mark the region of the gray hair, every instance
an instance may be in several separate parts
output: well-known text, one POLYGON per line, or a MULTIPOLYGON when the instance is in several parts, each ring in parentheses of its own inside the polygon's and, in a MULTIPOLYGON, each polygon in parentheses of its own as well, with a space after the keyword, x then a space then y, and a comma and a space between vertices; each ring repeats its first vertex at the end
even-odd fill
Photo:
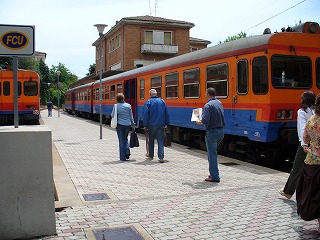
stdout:
POLYGON ((156 89, 151 89, 149 92, 149 93, 151 97, 156 96, 157 96, 157 92, 156 89))

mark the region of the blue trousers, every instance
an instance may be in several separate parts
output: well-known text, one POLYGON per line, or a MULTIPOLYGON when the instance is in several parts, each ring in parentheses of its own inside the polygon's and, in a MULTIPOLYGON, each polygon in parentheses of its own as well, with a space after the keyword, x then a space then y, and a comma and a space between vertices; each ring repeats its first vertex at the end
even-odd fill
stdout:
POLYGON ((126 155, 130 155, 130 150, 128 142, 128 136, 130 129, 130 125, 128 126, 120 125, 118 124, 116 128, 117 134, 118 136, 119 146, 120 160, 125 161, 126 159, 126 155))
POLYGON ((149 157, 153 158, 154 156, 154 140, 157 139, 158 147, 158 157, 159 159, 163 159, 164 157, 164 125, 151 125, 153 126, 148 126, 148 130, 149 144, 148 143, 149 151, 149 157))
POLYGON ((224 133, 223 128, 216 128, 212 129, 209 129, 206 131, 205 138, 206 145, 208 157, 209 168, 209 172, 212 179, 216 180, 220 180, 218 165, 217 150, 218 146, 223 139, 224 137, 224 133))

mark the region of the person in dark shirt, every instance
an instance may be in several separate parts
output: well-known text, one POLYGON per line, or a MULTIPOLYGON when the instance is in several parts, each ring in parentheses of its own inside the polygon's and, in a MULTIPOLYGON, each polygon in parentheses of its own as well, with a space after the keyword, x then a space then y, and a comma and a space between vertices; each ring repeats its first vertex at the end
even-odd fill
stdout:
POLYGON ((217 150, 219 143, 223 140, 224 136, 224 128, 225 124, 224 115, 224 111, 222 103, 217 99, 215 98, 216 92, 214 88, 208 88, 206 92, 206 96, 207 102, 204 107, 202 113, 201 119, 197 120, 197 124, 204 124, 206 129, 205 139, 207 151, 208 156, 209 170, 210 175, 204 181, 213 182, 220 182, 220 179, 218 165, 217 150))
POLYGON ((48 117, 52 117, 52 110, 53 106, 52 102, 47 102, 48 116, 48 117))
POLYGON ((170 120, 166 104, 163 99, 157 97, 157 91, 154 89, 149 90, 150 98, 144 105, 143 112, 143 124, 145 128, 145 131, 148 131, 148 157, 151 161, 154 156, 154 139, 157 138, 158 148, 158 154, 159 162, 164 163, 164 132, 165 126, 169 124, 170 120))

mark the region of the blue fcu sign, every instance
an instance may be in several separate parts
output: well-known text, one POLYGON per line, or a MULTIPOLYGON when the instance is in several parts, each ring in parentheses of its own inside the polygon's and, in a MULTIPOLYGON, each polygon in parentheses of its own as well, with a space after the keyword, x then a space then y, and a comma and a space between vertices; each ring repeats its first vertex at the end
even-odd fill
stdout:
POLYGON ((0 55, 5 56, 28 56, 33 55, 35 51, 34 36, 34 26, 14 25, 0 25, 0 55))

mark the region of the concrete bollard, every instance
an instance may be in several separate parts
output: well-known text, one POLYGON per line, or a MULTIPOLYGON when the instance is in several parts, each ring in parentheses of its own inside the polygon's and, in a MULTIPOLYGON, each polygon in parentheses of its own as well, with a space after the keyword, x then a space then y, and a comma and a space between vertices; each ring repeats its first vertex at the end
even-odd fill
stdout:
POLYGON ((20 126, 17 129, 12 126, 0 127, 0 219, 0 239, 25 239, 56 234, 54 196, 53 170, 52 163, 52 146, 51 131, 47 126, 41 125, 39 126, 20 126))

